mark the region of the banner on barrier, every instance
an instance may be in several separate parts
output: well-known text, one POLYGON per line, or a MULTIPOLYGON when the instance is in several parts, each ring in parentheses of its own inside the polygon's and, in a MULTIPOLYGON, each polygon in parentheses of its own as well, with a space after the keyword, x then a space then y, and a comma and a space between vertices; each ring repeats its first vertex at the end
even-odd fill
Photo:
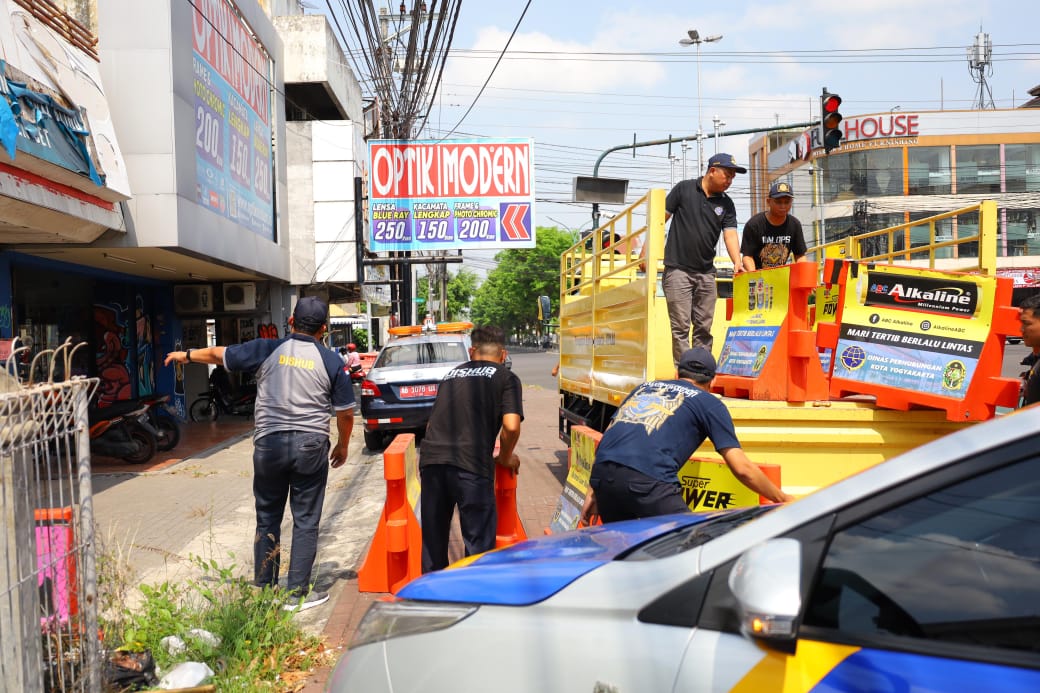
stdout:
POLYGON ((552 534, 572 530, 577 528, 588 487, 591 470, 595 457, 596 446, 602 435, 589 429, 575 426, 571 430, 571 444, 569 452, 569 468, 568 475, 555 509, 550 527, 552 534))
POLYGON ((737 275, 734 279, 734 315, 718 360, 718 372, 727 375, 758 377, 776 341, 777 335, 788 313, 789 273, 785 271, 766 271, 737 275))

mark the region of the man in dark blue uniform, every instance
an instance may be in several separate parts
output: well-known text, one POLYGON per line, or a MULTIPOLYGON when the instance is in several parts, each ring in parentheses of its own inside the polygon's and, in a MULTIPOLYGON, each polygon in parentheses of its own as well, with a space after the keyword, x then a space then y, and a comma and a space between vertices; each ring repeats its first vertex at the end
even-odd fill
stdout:
POLYGON ((731 416, 723 403, 709 391, 717 367, 712 354, 703 347, 686 350, 679 359, 677 379, 646 382, 636 388, 622 403, 598 445, 590 477, 590 488, 582 514, 583 521, 597 513, 604 523, 672 513, 689 512, 678 479, 678 471, 705 439, 709 438, 736 478, 753 491, 775 502, 785 502, 794 499, 776 487, 744 453, 736 437, 731 416))
POLYGON ((454 509, 458 507, 461 532, 467 556, 495 548, 497 518, 494 485, 496 463, 516 471, 520 462, 514 451, 523 417, 521 381, 504 364, 507 356, 502 329, 492 327, 476 327, 471 334, 470 360, 451 370, 440 383, 419 456, 421 481, 422 569, 424 573, 447 567, 450 523, 454 509), (494 455, 496 437, 500 444, 499 455, 494 455))
POLYGON ((280 570, 280 529, 287 499, 293 516, 293 534, 286 588, 290 599, 284 604, 288 610, 307 609, 328 601, 327 593, 311 590, 311 574, 316 554, 319 525, 330 463, 335 469, 345 463, 353 425, 354 395, 350 380, 338 355, 319 342, 327 327, 328 306, 320 299, 312 296, 300 298, 289 321, 292 333, 281 339, 255 339, 242 344, 171 352, 164 362, 222 364, 230 371, 256 371, 257 394, 255 410, 254 452, 254 493, 257 523, 254 545, 254 585, 276 587, 280 570), (338 441, 330 451, 330 410, 335 410, 338 441))

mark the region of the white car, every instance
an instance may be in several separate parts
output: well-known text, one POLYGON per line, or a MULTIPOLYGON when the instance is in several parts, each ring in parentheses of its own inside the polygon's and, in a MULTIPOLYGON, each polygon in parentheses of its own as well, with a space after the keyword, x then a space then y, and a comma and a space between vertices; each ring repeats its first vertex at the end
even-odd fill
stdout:
POLYGON ((1040 406, 967 428, 876 466, 790 504, 709 515, 677 515, 620 523, 541 538, 468 559, 465 563, 412 581, 394 600, 373 604, 329 682, 329 692, 437 693, 558 691, 571 693, 820 691, 825 692, 1040 691, 1040 406))

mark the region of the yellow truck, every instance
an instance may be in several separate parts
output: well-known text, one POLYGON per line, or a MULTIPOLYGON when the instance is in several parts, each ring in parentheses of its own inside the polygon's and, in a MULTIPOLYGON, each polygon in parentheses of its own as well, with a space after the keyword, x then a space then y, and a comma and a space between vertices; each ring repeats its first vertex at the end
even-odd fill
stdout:
MULTIPOLYGON (((822 396, 781 399, 724 398, 735 423, 737 435, 752 461, 780 465, 783 487, 790 493, 803 494, 988 416, 995 410, 964 407, 963 401, 984 391, 990 403, 1008 404, 1017 385, 989 374, 982 378, 983 365, 1001 357, 1005 334, 1016 331, 1009 286, 995 287, 996 206, 990 201, 963 209, 810 249, 810 258, 818 258, 812 277, 822 278, 826 258, 854 260, 875 279, 887 267, 917 268, 943 281, 947 268, 965 272, 960 282, 990 282, 978 291, 986 298, 949 329, 969 332, 947 342, 954 348, 974 350, 974 359, 945 359, 978 371, 986 386, 961 396, 960 409, 931 408, 891 402, 884 384, 872 390, 869 375, 860 382, 849 341, 858 332, 835 325, 837 294, 821 284, 803 309, 821 314, 810 326, 813 345, 812 368, 822 368, 831 383, 830 369, 846 368, 843 390, 862 390, 873 394, 822 396), (944 219, 963 217, 957 239, 951 242, 935 230, 944 219), (817 330, 826 324, 836 343, 822 349, 817 330), (870 257, 861 257, 861 247, 885 250, 870 257), (977 247, 977 257, 955 259, 959 255, 977 247)), ((571 426, 585 426, 602 433, 625 396, 642 381, 675 377, 667 309, 661 286, 665 232, 665 190, 653 189, 594 233, 607 240, 602 245, 579 242, 562 255, 559 318, 560 370, 560 436, 569 444, 571 426)), ((713 326, 715 354, 723 370, 732 305, 720 297, 713 326)), ((871 307, 861 278, 847 293, 848 313, 872 321, 885 309, 871 307)), ((753 309, 756 274, 736 276, 737 311, 749 298, 753 309)), ((911 379, 894 383, 916 388, 911 370, 874 366, 882 377, 911 379)), ((945 401, 943 388, 955 381, 954 373, 935 373, 937 397, 921 402, 945 401)), ((708 440, 694 456, 719 459, 708 440)), ((924 329, 945 319, 927 315, 918 322, 924 329)), ((943 368, 922 365, 921 377, 934 375, 926 368, 943 368)), ((720 286, 720 296, 732 296, 728 287, 720 286)))

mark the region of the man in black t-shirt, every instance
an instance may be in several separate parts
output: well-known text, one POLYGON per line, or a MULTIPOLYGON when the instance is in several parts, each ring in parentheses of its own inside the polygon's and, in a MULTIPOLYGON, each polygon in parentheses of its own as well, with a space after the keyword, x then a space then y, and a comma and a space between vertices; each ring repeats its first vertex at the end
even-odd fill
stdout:
POLYGON ((448 546, 450 523, 454 508, 458 506, 461 531, 467 556, 495 548, 497 520, 494 484, 496 463, 517 471, 520 461, 514 453, 523 417, 521 381, 504 364, 507 356, 502 329, 493 327, 476 327, 471 334, 470 360, 451 370, 440 383, 419 456, 421 484, 422 569, 424 573, 448 566, 448 546), (499 455, 494 455, 496 437, 500 443, 499 455))
POLYGON ((1020 302, 1020 321, 1024 345, 1032 347, 1031 360, 1028 355, 1022 363, 1030 366, 1029 371, 1022 374, 1023 381, 1020 406, 1026 406, 1040 401, 1040 344, 1040 294, 1031 296, 1020 302))
POLYGON ((767 210, 753 216, 744 226, 741 247, 743 269, 747 271, 784 266, 793 253, 795 262, 805 261, 806 246, 800 221, 790 214, 793 201, 793 190, 787 182, 779 181, 772 185, 766 200, 767 210))

